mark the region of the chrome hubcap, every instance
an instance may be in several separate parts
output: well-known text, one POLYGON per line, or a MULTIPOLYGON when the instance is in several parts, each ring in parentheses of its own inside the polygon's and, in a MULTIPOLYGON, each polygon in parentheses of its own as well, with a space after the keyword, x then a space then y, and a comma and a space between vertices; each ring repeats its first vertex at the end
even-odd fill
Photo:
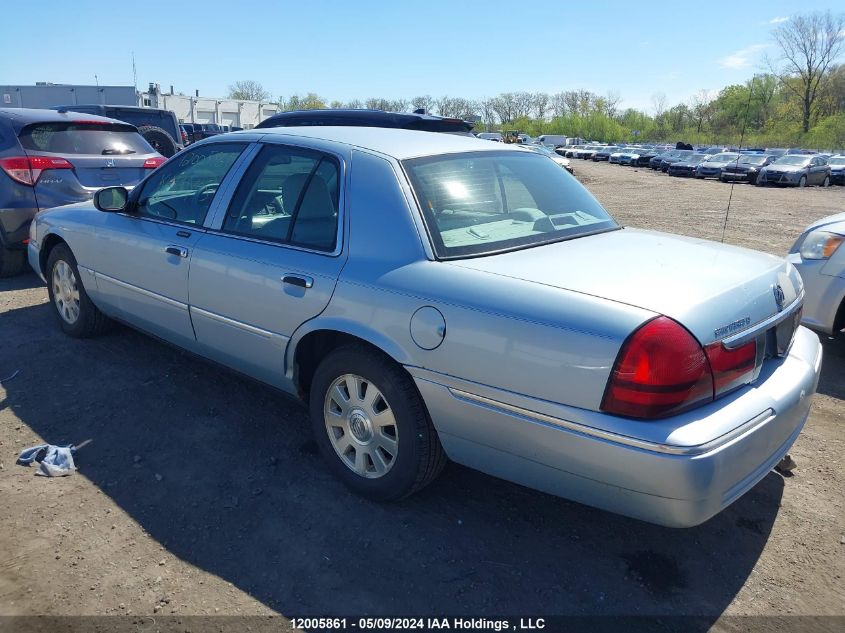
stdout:
POLYGON ((65 261, 59 260, 53 268, 52 279, 52 286, 55 305, 61 318, 71 326, 79 319, 80 306, 78 284, 72 269, 65 261))
POLYGON ((345 374, 336 379, 329 388, 324 401, 324 417, 326 430, 333 448, 344 464, 355 473, 366 478, 378 478, 387 474, 394 465, 398 452, 398 434, 395 419, 392 410, 379 389, 365 378, 352 374, 345 374))

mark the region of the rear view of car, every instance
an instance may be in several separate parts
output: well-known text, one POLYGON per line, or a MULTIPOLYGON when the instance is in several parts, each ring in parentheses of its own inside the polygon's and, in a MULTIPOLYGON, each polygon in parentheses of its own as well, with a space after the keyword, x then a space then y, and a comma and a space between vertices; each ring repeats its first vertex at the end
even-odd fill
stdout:
POLYGON ((107 118, 70 112, 62 113, 51 110, 21 109, 0 109, 0 276, 12 276, 23 269, 30 222, 35 214, 43 209, 89 200, 99 188, 118 185, 131 188, 147 174, 165 161, 139 134, 134 126, 107 118))

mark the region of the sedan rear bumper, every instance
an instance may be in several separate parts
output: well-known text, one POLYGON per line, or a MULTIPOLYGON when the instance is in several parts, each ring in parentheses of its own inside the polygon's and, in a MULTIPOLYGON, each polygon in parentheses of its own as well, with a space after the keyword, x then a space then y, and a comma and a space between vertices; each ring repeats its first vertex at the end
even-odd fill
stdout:
POLYGON ((823 350, 816 335, 805 328, 798 329, 788 357, 771 362, 756 384, 696 410, 659 422, 639 422, 588 412, 594 424, 572 423, 573 409, 477 385, 469 385, 423 370, 409 368, 425 401, 446 452, 452 460, 505 479, 603 509, 670 527, 689 527, 705 522, 749 490, 773 468, 793 444, 803 427, 818 380, 823 350), (701 429, 725 428, 726 415, 733 423, 729 431, 702 441, 701 429), (651 428, 668 432, 663 441, 658 437, 643 440, 636 431, 651 428), (695 443, 675 441, 671 438, 696 438, 695 443), (619 432, 626 424, 631 433, 619 432))

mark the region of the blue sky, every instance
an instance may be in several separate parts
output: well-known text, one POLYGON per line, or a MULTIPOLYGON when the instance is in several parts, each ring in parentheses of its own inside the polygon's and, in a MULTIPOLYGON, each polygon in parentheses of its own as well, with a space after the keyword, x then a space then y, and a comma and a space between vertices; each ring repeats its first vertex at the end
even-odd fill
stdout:
POLYGON ((333 2, 325 0, 210 0, 185 4, 155 0, 110 3, 84 0, 41 0, 34 12, 32 3, 8 2, 3 7, 4 24, 19 26, 14 36, 0 39, 0 84, 65 83, 94 83, 95 73, 101 84, 132 85, 132 54, 134 50, 139 88, 153 81, 190 95, 196 88, 204 96, 225 96, 229 84, 240 79, 256 79, 275 97, 312 91, 328 99, 409 98, 421 94, 460 96, 474 99, 517 90, 554 92, 582 88, 604 94, 613 89, 621 94, 623 107, 651 108, 653 93, 664 92, 670 105, 685 100, 701 89, 713 90, 742 81, 761 68, 762 55, 774 52, 770 34, 777 21, 799 11, 845 9, 838 1, 701 2, 524 0, 520 2, 441 0, 394 1, 353 0, 333 2))

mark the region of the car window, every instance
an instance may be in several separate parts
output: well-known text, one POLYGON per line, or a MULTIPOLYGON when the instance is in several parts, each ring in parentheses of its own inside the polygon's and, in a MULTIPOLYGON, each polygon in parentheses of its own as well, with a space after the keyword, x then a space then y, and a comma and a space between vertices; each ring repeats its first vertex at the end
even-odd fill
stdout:
POLYGON ((437 255, 446 258, 473 256, 544 243, 617 228, 617 224, 587 190, 551 160, 537 154, 518 152, 479 152, 412 159, 402 162, 409 176, 437 255))
POLYGON ((141 215, 194 225, 202 225, 217 189, 234 163, 245 147, 242 143, 220 143, 206 145, 183 152, 163 165, 145 182, 136 207, 137 212, 141 215))
POLYGON ((84 122, 58 122, 30 124, 24 127, 19 134, 20 144, 28 151, 55 153, 66 155, 99 155, 155 154, 155 150, 140 136, 134 127, 117 123, 97 122, 88 123, 84 122))
POLYGON ((332 158, 317 152, 302 149, 267 145, 258 155, 244 177, 231 202, 222 229, 225 232, 330 252, 336 247, 338 219, 339 171, 337 162, 332 158))

